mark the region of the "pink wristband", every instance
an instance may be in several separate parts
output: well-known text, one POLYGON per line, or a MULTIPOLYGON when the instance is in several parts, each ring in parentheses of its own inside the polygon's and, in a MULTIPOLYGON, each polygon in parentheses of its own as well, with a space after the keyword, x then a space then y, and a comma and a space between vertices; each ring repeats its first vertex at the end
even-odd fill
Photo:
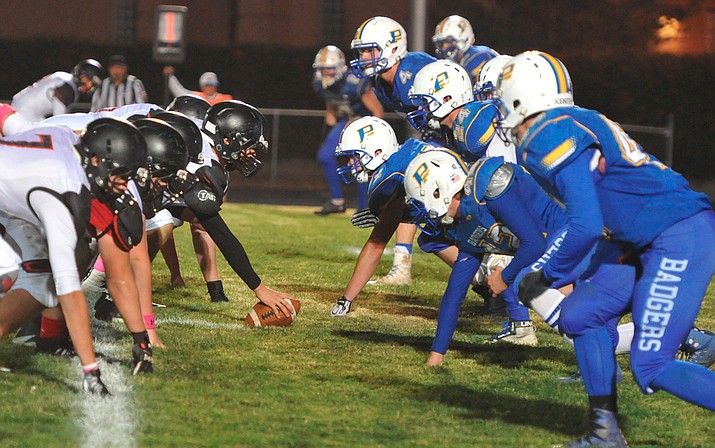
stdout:
POLYGON ((96 362, 90 364, 81 366, 84 374, 85 374, 91 371, 98 369, 98 363, 96 362))
POLYGON ((11 106, 8 104, 0 104, 0 135, 2 135, 2 126, 7 118, 9 116, 15 113, 16 113, 15 109, 11 106))
POLYGON ((152 330, 156 328, 155 319, 155 313, 152 313, 148 314, 143 316, 143 317, 145 324, 146 329, 148 330, 152 330))

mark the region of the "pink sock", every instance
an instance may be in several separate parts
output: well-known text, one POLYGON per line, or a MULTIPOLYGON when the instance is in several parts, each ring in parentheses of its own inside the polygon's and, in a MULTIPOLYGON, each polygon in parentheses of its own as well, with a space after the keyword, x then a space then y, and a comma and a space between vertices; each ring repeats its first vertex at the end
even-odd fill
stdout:
POLYGON ((101 272, 105 272, 105 270, 103 262, 101 255, 100 257, 98 257, 93 267, 93 269, 97 270, 101 272))

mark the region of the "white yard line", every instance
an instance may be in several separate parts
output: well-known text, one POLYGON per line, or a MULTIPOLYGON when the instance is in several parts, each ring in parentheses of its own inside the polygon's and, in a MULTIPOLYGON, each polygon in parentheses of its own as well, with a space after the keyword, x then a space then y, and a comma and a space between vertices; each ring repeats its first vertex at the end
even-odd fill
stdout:
POLYGON ((201 319, 195 319, 175 317, 168 317, 164 318, 158 318, 156 322, 158 326, 170 324, 197 327, 208 329, 239 330, 245 330, 248 328, 243 324, 230 324, 213 322, 201 319))
MULTIPOLYGON (((115 362, 111 363, 99 359, 102 380, 112 395, 104 398, 80 392, 76 401, 76 406, 80 409, 81 417, 78 423, 80 427, 80 447, 138 447, 137 433, 141 416, 134 402, 133 388, 129 365, 131 354, 126 345, 122 346, 116 342, 104 332, 101 326, 93 331, 96 337, 95 350, 103 354, 127 361, 120 363, 115 362)), ((73 366, 73 375, 82 370, 76 357, 73 366)))

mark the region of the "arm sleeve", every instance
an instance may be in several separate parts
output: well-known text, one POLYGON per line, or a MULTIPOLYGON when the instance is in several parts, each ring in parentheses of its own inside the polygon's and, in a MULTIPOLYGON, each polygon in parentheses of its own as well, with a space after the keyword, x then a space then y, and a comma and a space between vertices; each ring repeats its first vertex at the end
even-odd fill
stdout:
POLYGON ((172 75, 168 76, 168 86, 170 91, 174 97, 185 95, 192 94, 193 92, 185 88, 180 82, 176 76, 172 74, 172 75))
POLYGON ((240 242, 227 226, 225 222, 219 214, 208 215, 196 213, 196 217, 214 241, 230 265, 233 269, 251 290, 255 290, 261 283, 261 279, 253 269, 247 254, 244 248, 240 242))
POLYGON ((50 264, 57 294, 60 296, 81 290, 79 275, 76 263, 75 251, 78 241, 73 217, 68 209, 59 198, 45 191, 36 190, 30 193, 28 200, 29 204, 38 217, 43 226, 47 241, 50 264))
POLYGON ((513 186, 495 200, 487 200, 487 206, 489 210, 496 219, 506 225, 519 239, 519 246, 512 260, 502 272, 502 277, 505 283, 511 284, 519 272, 540 257, 546 249, 546 239, 539 229, 539 225, 528 211, 520 194, 518 182, 514 182, 513 186))
POLYGON ((593 181, 589 167, 592 151, 583 151, 577 158, 560 170, 555 176, 555 184, 567 212, 567 233, 558 251, 547 262, 544 268, 544 274, 547 280, 553 281, 553 287, 557 288, 563 285, 558 280, 565 278, 574 270, 600 238, 604 224, 595 185, 593 181))
POLYGON ((437 329, 431 350, 438 353, 445 354, 448 349, 455 331, 460 310, 470 284, 475 275, 481 261, 480 259, 464 252, 459 252, 458 256, 449 278, 448 284, 442 299, 439 312, 437 329))

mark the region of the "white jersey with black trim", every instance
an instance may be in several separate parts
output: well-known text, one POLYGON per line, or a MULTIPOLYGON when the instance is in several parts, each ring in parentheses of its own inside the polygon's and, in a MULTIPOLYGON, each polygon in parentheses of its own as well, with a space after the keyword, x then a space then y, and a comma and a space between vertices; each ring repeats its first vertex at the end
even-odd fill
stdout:
POLYGON ((48 75, 28 86, 13 96, 11 104, 13 108, 31 121, 40 121, 49 116, 67 113, 67 105, 75 102, 78 94, 77 87, 70 73, 59 71, 48 75))
POLYGON ((89 123, 100 118, 120 118, 127 119, 131 117, 140 115, 146 117, 151 112, 164 110, 160 106, 150 103, 139 103, 113 108, 103 109, 95 112, 83 113, 65 114, 51 117, 42 121, 41 124, 50 124, 67 126, 76 131, 83 131, 89 123))
POLYGON ((67 192, 79 193, 83 186, 89 188, 87 177, 80 163, 78 155, 73 147, 78 141, 78 136, 68 128, 59 126, 39 126, 32 129, 0 139, 0 166, 4 167, 0 180, 0 209, 9 215, 19 217, 37 226, 41 223, 27 205, 28 192, 39 187, 61 194, 67 192))

